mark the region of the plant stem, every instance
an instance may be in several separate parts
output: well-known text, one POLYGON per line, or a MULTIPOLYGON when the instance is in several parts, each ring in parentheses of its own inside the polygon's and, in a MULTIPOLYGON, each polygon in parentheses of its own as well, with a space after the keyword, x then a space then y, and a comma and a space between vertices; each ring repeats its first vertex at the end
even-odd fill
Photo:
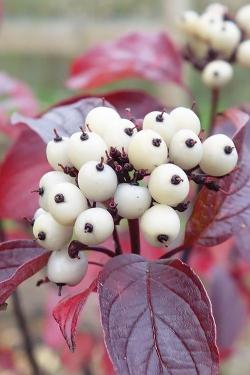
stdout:
POLYGON ((181 246, 168 252, 159 258, 162 259, 168 259, 177 254, 180 252, 185 250, 183 246, 181 246))
POLYGON ((115 255, 115 253, 111 250, 107 248, 102 247, 98 247, 92 246, 87 248, 83 248, 79 251, 94 251, 105 254, 106 255, 110 257, 114 257, 115 255))
POLYGON ((220 90, 218 89, 212 89, 211 92, 211 99, 210 116, 210 120, 209 127, 208 131, 210 135, 212 131, 215 124, 215 119, 217 114, 219 101, 220 95, 220 90))
POLYGON ((118 255, 122 254, 122 250, 119 237, 116 226, 114 228, 113 234, 113 238, 115 246, 115 251, 116 255, 118 255))
POLYGON ((192 247, 188 247, 190 248, 185 249, 181 257, 181 259, 184 263, 188 264, 190 256, 192 251, 192 247))
POLYGON ((129 232, 130 236, 131 252, 135 254, 140 254, 140 237, 139 224, 139 220, 137 219, 128 219, 129 232))
POLYGON ((23 342, 26 355, 29 361, 32 372, 33 375, 37 375, 41 374, 39 368, 38 364, 35 358, 33 351, 33 346, 31 337, 26 320, 24 314, 21 304, 20 298, 18 293, 17 290, 12 294, 13 305, 16 321, 19 329, 22 335, 23 342))

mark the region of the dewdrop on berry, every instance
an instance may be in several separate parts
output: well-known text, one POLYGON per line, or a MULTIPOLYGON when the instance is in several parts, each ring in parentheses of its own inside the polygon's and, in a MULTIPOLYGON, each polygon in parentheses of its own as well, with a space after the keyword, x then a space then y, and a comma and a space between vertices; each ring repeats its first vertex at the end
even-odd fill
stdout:
POLYGON ((59 250, 65 246, 70 240, 72 236, 72 226, 65 226, 59 223, 54 219, 50 213, 44 213, 37 218, 34 223, 33 228, 33 232, 34 236, 39 244, 43 247, 51 251, 59 250))
POLYGON ((66 284, 70 286, 77 285, 83 279, 87 272, 88 265, 88 261, 86 256, 83 251, 79 253, 77 258, 71 258, 68 253, 68 248, 67 248, 53 252, 50 257, 47 266, 47 275, 49 280, 57 284, 62 285, 66 284))
POLYGON ((40 179, 38 193, 39 191, 39 203, 40 207, 44 209, 46 211, 48 211, 48 196, 50 189, 59 183, 68 182, 74 184, 75 184, 75 179, 67 175, 62 172, 56 171, 51 171, 45 174, 44 174, 42 178, 40 179))
POLYGON ((245 33, 249 38, 250 34, 250 6, 249 4, 240 8, 236 14, 236 18, 235 16, 236 22, 239 26, 245 33))
POLYGON ((89 112, 86 118, 85 123, 85 128, 89 128, 92 131, 100 135, 101 136, 103 136, 107 130, 111 127, 114 128, 117 121, 119 121, 120 117, 118 113, 118 112, 113 109, 108 107, 101 106, 93 109, 89 112))
POLYGON ((212 89, 218 89, 223 87, 228 84, 231 80, 233 76, 233 69, 230 63, 227 62, 222 60, 215 60, 215 61, 208 63, 204 69, 202 73, 202 80, 205 85, 212 89))
POLYGON ((244 40, 239 46, 237 50, 236 57, 237 62, 242 66, 248 68, 250 68, 250 40, 244 40))
POLYGON ((226 21, 222 23, 221 24, 214 27, 213 32, 210 36, 210 43, 213 50, 218 52, 221 55, 226 57, 230 57, 232 55, 239 43, 241 38, 241 32, 240 30, 234 22, 230 21, 226 21))
POLYGON ((148 188, 141 186, 133 184, 126 183, 122 183, 118 185, 118 186, 114 196, 114 201, 117 205, 118 215, 124 218, 130 219, 134 219, 138 218, 150 207, 152 199, 150 194, 148 188))
POLYGON ((207 138, 203 143, 203 155, 202 159, 200 163, 200 167, 204 173, 214 176, 218 177, 223 176, 229 173, 236 167, 238 159, 238 154, 234 144, 232 140, 227 136, 223 134, 217 134, 207 138))
POLYGON ((108 151, 111 147, 115 148, 120 151, 125 150, 123 151, 127 152, 129 144, 130 143, 132 138, 136 132, 135 124, 131 121, 127 119, 121 119, 116 122, 115 126, 110 129, 106 129, 108 130, 103 134, 103 138, 107 146, 108 151))
POLYGON ((143 130, 135 134, 130 143, 128 149, 128 155, 130 163, 138 170, 140 169, 144 169, 150 172, 156 167, 161 164, 168 160, 168 149, 165 142, 159 134, 154 131, 147 129, 148 130, 143 130))
POLYGON ((47 160, 52 167, 54 169, 60 171, 62 170, 60 165, 65 166, 72 166, 72 165, 69 159, 68 152, 69 138, 67 137, 60 137, 55 130, 55 135, 54 139, 47 144, 46 151, 47 160))
POLYGON ((197 135, 193 131, 184 129, 177 132, 172 139, 169 150, 169 155, 171 162, 177 165, 183 169, 188 170, 193 168, 197 166, 200 162, 202 157, 203 151, 202 143, 197 135))
POLYGON ((189 190, 189 181, 187 176, 185 172, 179 167, 173 164, 164 164, 156 168, 152 173, 149 179, 148 186, 151 195, 156 202, 167 205, 174 206, 178 204, 184 200, 188 196, 189 190))
POLYGON ((85 197, 92 201, 96 201, 101 202, 105 201, 111 198, 114 194, 117 187, 117 176, 113 169, 109 166, 103 163, 103 160, 99 161, 90 161, 84 164, 81 168, 78 175, 78 183, 81 190, 85 197))
POLYGON ((68 183, 62 183, 58 184, 51 189, 48 196, 48 210, 51 214, 60 224, 67 225, 73 225, 77 217, 80 213, 88 208, 87 200, 78 187, 72 184, 68 183))
POLYGON ((183 13, 179 20, 178 25, 181 31, 185 34, 189 34, 193 35, 197 33, 199 22, 198 24, 199 17, 198 13, 194 11, 190 10, 188 10, 183 13))
POLYGON ((169 120, 169 114, 163 111, 162 112, 158 111, 154 111, 149 113, 144 117, 143 124, 143 129, 150 129, 156 132, 161 135, 161 136, 167 145, 169 145, 172 137, 175 131, 175 126, 169 120))
POLYGON ((175 128, 175 133, 179 131, 180 130, 185 129, 192 130, 195 134, 199 134, 201 130, 201 124, 199 118, 194 111, 188 108, 182 107, 177 107, 170 112, 169 119, 172 123, 175 128))
POLYGON ((69 143, 69 157, 73 165, 79 170, 83 164, 90 160, 100 160, 103 156, 105 159, 105 151, 107 150, 107 146, 103 140, 97 133, 91 132, 79 131, 81 132, 74 133, 71 137, 69 143))
POLYGON ((176 239, 180 232, 180 220, 178 215, 174 209, 170 207, 165 205, 157 204, 146 211, 141 218, 140 223, 140 228, 147 242, 153 246, 158 247, 168 246, 176 239))
POLYGON ((103 242, 108 239, 113 232, 114 228, 114 222, 112 217, 110 213, 106 210, 102 208, 97 207, 95 208, 91 208, 85 211, 79 215, 75 223, 74 230, 75 235, 77 239, 82 243, 86 245, 97 245, 103 242))

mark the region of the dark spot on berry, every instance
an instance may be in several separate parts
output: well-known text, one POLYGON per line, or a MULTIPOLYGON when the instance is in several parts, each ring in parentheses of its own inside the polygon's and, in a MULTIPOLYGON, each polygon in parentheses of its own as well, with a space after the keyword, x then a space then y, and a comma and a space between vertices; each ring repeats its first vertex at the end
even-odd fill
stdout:
POLYGON ((39 196, 43 196, 44 194, 44 188, 42 187, 41 186, 38 190, 38 192, 39 196))
POLYGON ((224 147, 224 150, 225 154, 230 155, 232 152, 234 148, 234 147, 228 145, 224 147))
POLYGON ((81 140, 84 141, 88 140, 89 139, 89 135, 86 133, 82 127, 80 127, 80 129, 82 132, 82 133, 80 137, 81 140))
POLYGON ((102 156, 100 163, 99 162, 96 166, 97 171, 103 171, 104 169, 104 159, 102 156))
POLYGON ((54 135, 55 133, 54 142, 61 142, 63 140, 61 136, 60 137, 56 129, 54 129, 54 135))
POLYGON ((159 138, 154 138, 152 141, 153 146, 157 147, 161 147, 160 146, 162 142, 163 141, 159 138))
POLYGON ((179 176, 177 175, 173 175, 171 179, 171 183, 174 185, 179 185, 182 181, 183 183, 183 179, 179 176))
POLYGON ((213 73, 214 77, 218 77, 219 76, 219 72, 218 71, 214 71, 213 73))
POLYGON ((186 140, 185 143, 188 148, 191 148, 198 142, 194 140, 195 139, 190 138, 186 140))
POLYGON ((161 234, 157 236, 157 240, 162 243, 166 243, 169 239, 169 236, 165 234, 161 234))
POLYGON ((56 194, 54 198, 54 199, 56 203, 63 203, 65 200, 65 198, 63 194, 59 193, 60 194, 56 194))
POLYGON ((86 223, 84 228, 84 232, 87 233, 92 233, 94 228, 92 224, 90 223, 86 223))
POLYGON ((133 134, 133 128, 125 128, 124 131, 128 136, 132 136, 133 134))
POLYGON ((46 238, 46 233, 42 231, 38 233, 38 238, 40 241, 44 241, 46 238))

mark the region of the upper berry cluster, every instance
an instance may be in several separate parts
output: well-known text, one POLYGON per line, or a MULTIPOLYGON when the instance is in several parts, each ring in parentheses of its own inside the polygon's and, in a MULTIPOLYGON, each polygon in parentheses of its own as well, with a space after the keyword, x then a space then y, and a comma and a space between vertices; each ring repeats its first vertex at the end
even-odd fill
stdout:
POLYGON ((233 77, 233 72, 232 63, 236 62, 245 67, 250 68, 250 5, 246 5, 239 9, 234 17, 230 14, 227 7, 218 3, 209 5, 201 15, 191 10, 184 13, 179 21, 180 28, 185 38, 185 47, 183 53, 185 59, 192 63, 194 67, 202 71, 202 77, 203 81, 208 87, 215 88, 220 88, 227 84, 233 77))
POLYGON ((107 107, 96 107, 88 113, 84 126, 70 137, 62 137, 55 130, 55 138, 47 144, 47 158, 54 171, 48 172, 41 178, 38 190, 40 207, 34 217, 33 233, 40 245, 54 251, 48 263, 48 276, 50 280, 59 283, 77 284, 87 271, 87 261, 84 255, 80 254, 80 260, 69 258, 67 247, 73 237, 87 247, 98 245, 110 237, 122 218, 129 219, 140 219, 140 229, 147 241, 155 247, 169 246, 176 239, 180 231, 180 222, 178 211, 184 211, 188 205, 187 199, 190 188, 190 180, 217 191, 219 187, 210 176, 221 177, 231 172, 237 164, 238 155, 232 140, 225 135, 219 134, 208 137, 202 144, 200 120, 193 110, 182 107, 176 108, 169 113, 157 111, 146 114, 141 127, 135 120, 122 119, 114 109, 107 107), (199 167, 203 173, 195 172, 199 167))

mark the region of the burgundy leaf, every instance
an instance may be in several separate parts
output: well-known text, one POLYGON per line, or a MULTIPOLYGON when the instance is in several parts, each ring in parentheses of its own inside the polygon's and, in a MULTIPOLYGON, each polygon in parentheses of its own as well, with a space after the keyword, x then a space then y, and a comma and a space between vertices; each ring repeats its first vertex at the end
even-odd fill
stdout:
POLYGON ((197 241, 199 245, 210 246, 214 246, 224 241, 234 234, 238 233, 242 229, 250 225, 250 205, 249 201, 250 187, 250 172, 249 167, 250 157, 247 149, 244 144, 246 128, 245 126, 238 131, 233 139, 239 154, 239 161, 236 171, 219 181, 223 190, 229 193, 220 192, 216 192, 203 188, 199 194, 192 214, 187 225, 185 242, 188 247, 197 241))
POLYGON ((217 341, 221 354, 228 353, 231 349, 246 323, 247 315, 247 307, 234 280, 226 269, 221 267, 218 267, 214 269, 209 295, 210 295, 216 325, 217 335, 217 341))
POLYGON ((218 374, 218 353, 215 341, 215 327, 212 315, 210 302, 203 286, 198 277, 184 264, 179 260, 164 262, 154 262, 146 261, 143 257, 132 254, 127 254, 114 258, 106 264, 100 275, 99 288, 101 315, 107 348, 117 372, 122 375, 156 374, 218 374))
POLYGON ((229 108, 229 109, 222 113, 217 116, 214 131, 214 133, 222 133, 227 135, 231 137, 245 125, 246 125, 249 120, 249 115, 241 110, 236 108, 229 108))
POLYGON ((61 331, 71 351, 74 351, 75 347, 75 343, 76 329, 79 315, 87 300, 90 294, 96 289, 97 283, 97 279, 95 279, 87 289, 82 292, 72 296, 63 299, 58 303, 53 312, 53 315, 56 321, 59 325, 61 331))
POLYGON ((75 59, 71 67, 70 77, 67 83, 68 87, 75 89, 83 88, 88 89, 98 88, 106 84, 112 83, 118 80, 130 78, 140 78, 160 82, 169 80, 179 85, 183 85, 182 76, 182 59, 180 53, 169 36, 164 32, 150 33, 134 32, 121 37, 115 41, 103 43, 91 49, 91 50, 75 59))
POLYGON ((21 219, 24 217, 31 217, 38 206, 38 197, 37 193, 31 193, 32 190, 37 189, 39 181, 42 175, 51 169, 46 160, 45 145, 41 139, 32 131, 26 128, 15 141, 9 150, 0 168, 0 214, 2 218, 21 219))
POLYGON ((21 283, 36 273, 46 265, 50 253, 40 247, 32 240, 16 240, 14 241, 8 241, 0 244, 0 305, 4 304, 7 299, 17 287, 21 283))

